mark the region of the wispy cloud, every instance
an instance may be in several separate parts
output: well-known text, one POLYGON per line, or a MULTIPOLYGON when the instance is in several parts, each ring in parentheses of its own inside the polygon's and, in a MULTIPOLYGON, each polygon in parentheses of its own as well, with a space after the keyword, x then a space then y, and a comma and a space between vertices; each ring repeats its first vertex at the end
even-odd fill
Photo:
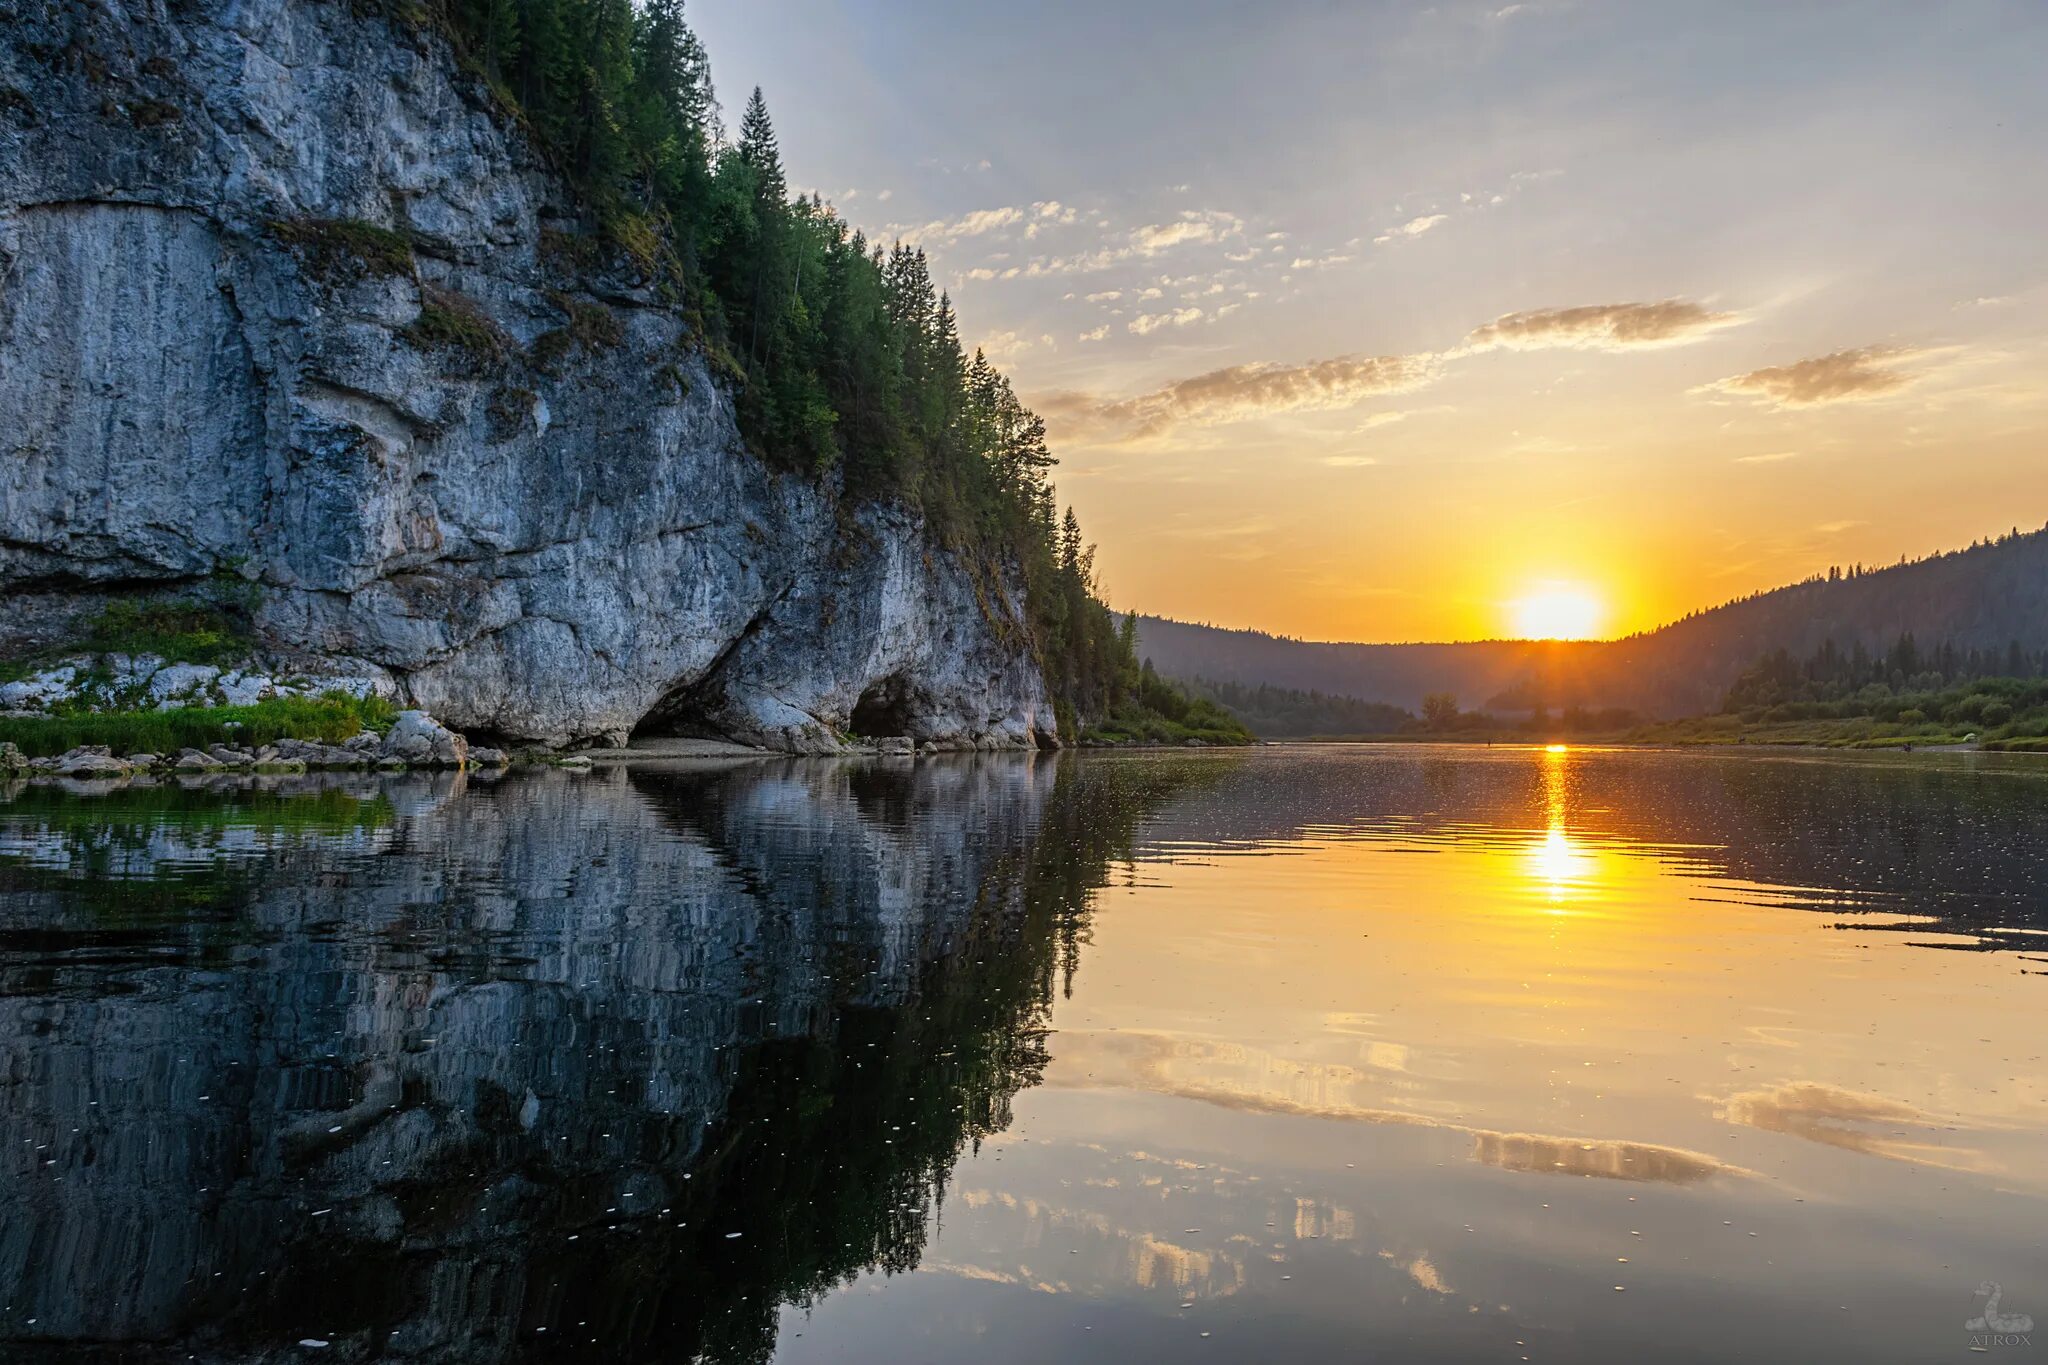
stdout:
POLYGON ((987 336, 979 345, 979 349, 993 362, 1004 363, 1023 353, 1039 348, 1056 349, 1056 339, 1047 333, 1033 337, 1014 331, 1004 331, 987 336))
POLYGON ((1234 215, 1212 210, 1189 210, 1170 222, 1141 226, 1129 236, 1130 249, 1140 256, 1151 256, 1183 244, 1212 242, 1240 234, 1244 223, 1234 215))
MULTIPOLYGON (((1215 370, 1124 399, 1068 391, 1038 400, 1048 420, 1063 426, 1067 435, 1107 442, 1149 438, 1180 424, 1220 425, 1292 412, 1348 408, 1377 395, 1412 392, 1434 383, 1448 361, 1496 349, 1583 348, 1615 351, 1680 344, 1740 320, 1737 314, 1711 312, 1697 303, 1676 299, 1655 303, 1625 303, 1508 314, 1477 329, 1452 350, 1404 355, 1349 355, 1297 364, 1258 362, 1215 370)), ((1137 316, 1125 326, 1137 336, 1226 316, 1234 304, 1209 312, 1193 307, 1137 316)), ((1361 430, 1401 420, 1402 413, 1383 413, 1367 419, 1361 430)))
POLYGON ((1733 463, 1760 465, 1788 461, 1798 458, 1799 451, 1776 451, 1735 457, 1733 463))
POLYGON ((1806 406, 1874 398, 1903 389, 1919 377, 1896 367, 1920 353, 1906 348, 1888 345, 1876 345, 1842 351, 1726 378, 1705 386, 1706 390, 1762 400, 1778 407, 1806 406))
POLYGON ((1385 244, 1400 238, 1414 238, 1423 235, 1448 219, 1449 214, 1433 213, 1412 218, 1398 227, 1390 229, 1374 238, 1375 244, 1385 244))
POLYGON ((1030 221, 1026 227, 1024 235, 1027 239, 1035 238, 1043 231, 1053 227, 1071 225, 1077 221, 1078 211, 1055 200, 1035 202, 1031 207, 1030 221))
POLYGON ((1678 298, 1654 302, 1635 302, 1525 311, 1507 314, 1471 332, 1463 349, 1474 352, 1495 349, 1531 350, 1565 348, 1612 350, 1680 345, 1744 321, 1741 314, 1711 311, 1698 303, 1678 298))
POLYGON ((1437 358, 1426 356, 1344 356, 1296 365, 1257 363, 1217 369, 1130 398, 1107 400, 1084 393, 1060 393, 1038 402, 1048 419, 1102 440, 1125 440, 1157 435, 1181 423, 1216 424, 1248 420, 1287 412, 1345 408, 1374 395, 1412 391, 1435 380, 1437 358))
POLYGON ((906 229, 902 235, 907 239, 930 245, 944 245, 964 238, 978 236, 1023 222, 1026 216, 1024 210, 1012 205, 971 211, 956 218, 935 220, 918 227, 906 229))
POLYGON ((1143 335, 1167 326, 1182 327, 1202 321, 1205 315, 1200 307, 1185 307, 1158 314, 1146 314, 1133 318, 1127 325, 1127 330, 1136 334, 1143 335))
MULTIPOLYGON (((1060 256, 1043 256, 1028 263, 1020 272, 1026 279, 1101 271, 1128 262, 1146 260, 1184 246, 1221 243, 1242 237, 1245 222, 1234 214, 1216 210, 1187 210, 1172 220, 1142 225, 1128 231, 1112 231, 1095 248, 1060 256)), ((1075 220, 1063 205, 1054 221, 1064 224, 1075 220)))
MULTIPOLYGON (((1043 200, 1024 206, 1001 206, 974 210, 953 218, 931 220, 921 225, 893 224, 887 230, 901 239, 930 247, 939 247, 1025 225, 1025 238, 1036 237, 1041 230, 1076 223, 1078 210, 1057 200, 1043 200)), ((993 272, 984 269, 969 272, 969 278, 983 279, 1015 276, 1022 271, 993 272)), ((878 198, 886 199, 889 193, 883 192, 878 198)))

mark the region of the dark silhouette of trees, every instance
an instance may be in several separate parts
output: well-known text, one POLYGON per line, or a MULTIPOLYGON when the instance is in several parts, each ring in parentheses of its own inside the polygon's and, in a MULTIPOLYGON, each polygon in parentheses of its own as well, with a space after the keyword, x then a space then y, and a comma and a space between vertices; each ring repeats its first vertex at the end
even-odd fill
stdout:
POLYGON ((1426 727, 1433 731, 1448 731, 1455 727, 1459 714, 1458 704, 1454 695, 1447 692, 1433 692, 1424 697, 1422 703, 1422 715, 1426 727))

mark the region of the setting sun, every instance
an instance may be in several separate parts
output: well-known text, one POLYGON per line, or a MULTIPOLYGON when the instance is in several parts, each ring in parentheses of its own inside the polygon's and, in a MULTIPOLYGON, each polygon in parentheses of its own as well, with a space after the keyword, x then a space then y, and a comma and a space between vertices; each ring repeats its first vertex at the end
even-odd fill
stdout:
POLYGON ((1595 637, 1603 621, 1604 609, 1598 598, 1581 588, 1559 584, 1546 586, 1511 604, 1515 634, 1518 638, 1575 640, 1595 637))

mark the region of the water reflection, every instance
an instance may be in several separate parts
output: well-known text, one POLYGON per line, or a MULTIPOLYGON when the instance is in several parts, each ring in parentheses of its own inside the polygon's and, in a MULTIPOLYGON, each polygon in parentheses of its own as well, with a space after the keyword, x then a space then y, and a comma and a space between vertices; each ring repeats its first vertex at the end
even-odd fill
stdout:
POLYGON ((1180 1036, 1123 1031, 1098 1033, 1069 1030, 1059 1034, 1058 1055, 1064 1066, 1049 1079, 1049 1084, 1139 1090, 1238 1111, 1378 1125, 1426 1128, 1469 1138, 1468 1159, 1506 1171, 1688 1184, 1713 1176, 1754 1174, 1702 1153, 1644 1143, 1605 1139, 1593 1140, 1481 1129, 1442 1116, 1363 1103, 1356 1098, 1385 1088, 1369 1069, 1330 1063, 1302 1063, 1239 1045, 1220 1045, 1180 1036))
POLYGON ((1553 908, 1561 908, 1563 902, 1587 893, 1597 864, 1591 852, 1568 834, 1570 758, 1566 745, 1550 745, 1543 751, 1541 772, 1545 823, 1542 835, 1530 848, 1528 860, 1532 876, 1541 886, 1553 908))
POLYGON ((9 1216, 0 1230, 1 1335, 18 1346, 113 1339, 236 1356, 311 1338, 433 1360, 592 1346, 607 1355, 758 1357, 771 1349, 775 1304, 821 1292, 858 1268, 916 1264, 933 1204, 958 1150, 1006 1127, 1012 1095, 1042 1070, 1047 1012, 1084 939, 1088 894, 1145 805, 1204 775, 1202 766, 1095 772, 992 759, 899 769, 820 764, 466 784, 461 777, 184 784, 83 795, 41 787, 17 791, 0 816, 0 1049, 9 1216))
POLYGON ((2018 1304, 2048 1209, 2048 1088, 2035 961, 2048 919, 2048 787, 2026 766, 1418 749, 637 768, 573 774, 197 780, 150 786, 0 790, 0 1342, 9 1358, 271 1359, 318 1350, 360 1359, 1150 1358, 1187 1348, 1233 1359, 1378 1353, 1411 1360, 1861 1357, 1952 1353, 1975 1284, 2001 1276, 2018 1304))

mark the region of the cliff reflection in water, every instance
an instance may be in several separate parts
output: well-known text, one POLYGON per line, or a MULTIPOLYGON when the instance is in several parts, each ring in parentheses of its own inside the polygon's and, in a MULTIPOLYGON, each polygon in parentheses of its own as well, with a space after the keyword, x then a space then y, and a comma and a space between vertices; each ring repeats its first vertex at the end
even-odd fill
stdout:
POLYGON ((800 1302, 864 1269, 911 1267, 957 1153, 1007 1124, 1011 1096, 1041 1073, 1047 1014, 1086 936, 1088 899, 1148 808, 1231 760, 1094 766, 1004 758, 916 765, 789 764, 512 777, 496 785, 423 777, 78 795, 18 788, 0 808, 0 1131, 8 1216, 0 1227, 0 1338, 13 1351, 118 1342, 168 1357, 268 1357, 308 1338, 390 1358, 767 1356, 780 1303, 800 1302))

